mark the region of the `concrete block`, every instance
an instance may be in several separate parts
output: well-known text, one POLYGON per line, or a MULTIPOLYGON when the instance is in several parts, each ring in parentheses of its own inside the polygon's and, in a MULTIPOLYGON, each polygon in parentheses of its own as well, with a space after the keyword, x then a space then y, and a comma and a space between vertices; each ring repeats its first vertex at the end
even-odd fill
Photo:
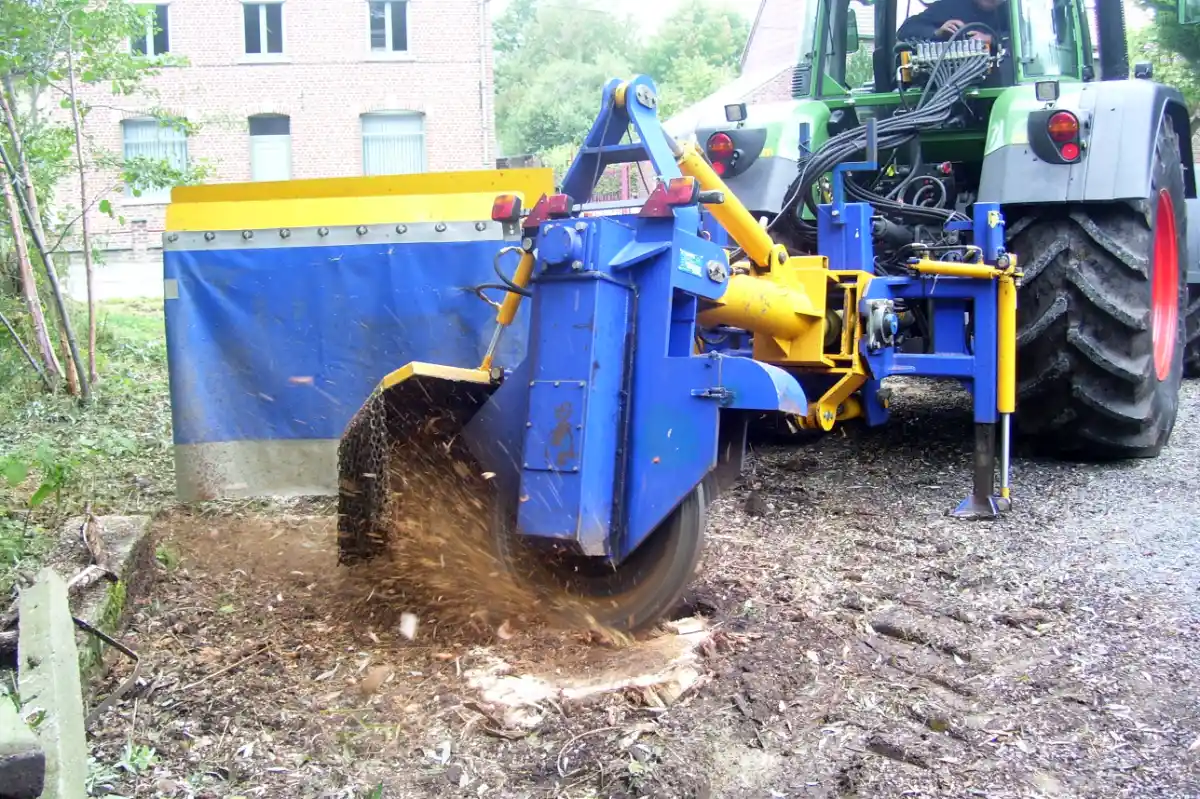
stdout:
POLYGON ((0 695, 0 799, 36 799, 43 793, 45 776, 45 755, 34 733, 22 719, 10 697, 0 695))
POLYGON ((20 616, 18 646, 18 687, 25 715, 38 711, 44 714, 34 730, 45 753, 46 773, 43 799, 77 799, 86 795, 87 758, 82 691, 74 626, 64 579, 52 569, 46 567, 38 575, 35 584, 21 593, 19 605, 20 616))

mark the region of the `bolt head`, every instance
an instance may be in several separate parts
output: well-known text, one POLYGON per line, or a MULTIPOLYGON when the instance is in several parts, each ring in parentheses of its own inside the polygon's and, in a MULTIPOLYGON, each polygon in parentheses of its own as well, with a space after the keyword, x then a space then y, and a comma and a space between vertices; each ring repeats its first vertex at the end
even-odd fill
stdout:
POLYGON ((364 226, 359 225, 356 229, 357 234, 361 236, 366 234, 369 230, 364 226))
POLYGON ((584 265, 581 260, 574 260, 571 265, 572 270, 577 271, 582 271, 584 265))
POLYGON ((407 232, 407 226, 402 224, 395 226, 396 233, 403 235, 407 232))
POLYGON ((481 232, 485 230, 487 226, 485 222, 477 222, 475 225, 475 229, 481 232))
POLYGON ((243 230, 242 235, 243 239, 248 240, 252 238, 254 234, 253 231, 247 230, 243 230))
POLYGON ((717 283, 721 283, 725 281, 727 277, 727 270, 725 265, 716 260, 712 260, 706 263, 706 269, 709 279, 717 283))
POLYGON ((440 233, 446 231, 448 225, 440 222, 435 225, 435 230, 440 233))

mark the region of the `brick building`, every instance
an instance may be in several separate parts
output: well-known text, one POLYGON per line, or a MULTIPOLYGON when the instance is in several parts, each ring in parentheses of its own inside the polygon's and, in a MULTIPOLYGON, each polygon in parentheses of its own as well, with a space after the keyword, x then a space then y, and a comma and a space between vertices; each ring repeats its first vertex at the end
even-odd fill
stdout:
MULTIPOLYGON (((146 81, 147 96, 114 98, 96 91, 83 98, 94 106, 86 121, 86 130, 100 148, 129 158, 141 155, 167 159, 176 164, 208 162, 213 170, 212 182, 369 175, 484 168, 494 163, 492 47, 488 0, 171 0, 155 5, 157 25, 129 44, 135 53, 172 53, 189 59, 186 67, 169 67, 146 81), (159 125, 144 114, 157 105, 202 126, 191 138, 159 125)), ((114 215, 124 217, 124 225, 94 210, 90 218, 103 261, 97 268, 98 296, 158 295, 161 235, 168 191, 152 191, 135 198, 129 189, 111 194, 114 215)), ((74 296, 83 296, 82 258, 77 250, 71 254, 70 287, 74 296)), ((59 194, 60 206, 78 207, 77 186, 67 181, 59 194)), ((92 193, 116 186, 116 175, 92 175, 92 193)))

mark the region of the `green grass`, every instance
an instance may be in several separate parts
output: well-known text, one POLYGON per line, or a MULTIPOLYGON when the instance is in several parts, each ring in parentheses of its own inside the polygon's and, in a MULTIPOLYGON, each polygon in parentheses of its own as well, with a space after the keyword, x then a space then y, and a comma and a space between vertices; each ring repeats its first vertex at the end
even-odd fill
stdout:
MULTIPOLYGON (((48 394, 6 334, 0 329, 0 597, 9 592, 15 570, 33 570, 55 541, 51 534, 68 517, 82 512, 88 502, 95 513, 147 513, 168 499, 174 490, 165 340, 161 301, 139 300, 101 303, 97 331, 97 366, 100 376, 92 403, 86 406, 64 392, 48 394)), ((82 348, 86 346, 86 315, 77 311, 72 320, 82 348)), ((2 307, 11 318, 19 315, 19 307, 10 302, 2 307)))

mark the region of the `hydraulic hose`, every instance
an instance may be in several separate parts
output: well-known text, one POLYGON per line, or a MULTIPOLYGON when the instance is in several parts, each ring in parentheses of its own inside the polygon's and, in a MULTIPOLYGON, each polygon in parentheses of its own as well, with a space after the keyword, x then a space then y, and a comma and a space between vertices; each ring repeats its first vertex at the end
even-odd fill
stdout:
MULTIPOLYGON (((900 112, 876 125, 879 150, 894 149, 914 139, 922 129, 940 126, 949 120, 964 91, 985 75, 991 64, 991 55, 980 54, 950 66, 941 59, 935 66, 926 90, 916 108, 900 112)), ((802 219, 797 206, 798 201, 815 214, 818 207, 812 191, 817 181, 836 166, 854 158, 866 149, 866 128, 858 127, 832 137, 804 163, 793 190, 772 225, 786 214, 791 214, 803 233, 810 236, 815 232, 810 224, 802 219)), ((910 205, 873 192, 847 175, 846 190, 853 199, 872 203, 884 216, 893 216, 921 223, 943 224, 962 215, 952 210, 910 205)))

